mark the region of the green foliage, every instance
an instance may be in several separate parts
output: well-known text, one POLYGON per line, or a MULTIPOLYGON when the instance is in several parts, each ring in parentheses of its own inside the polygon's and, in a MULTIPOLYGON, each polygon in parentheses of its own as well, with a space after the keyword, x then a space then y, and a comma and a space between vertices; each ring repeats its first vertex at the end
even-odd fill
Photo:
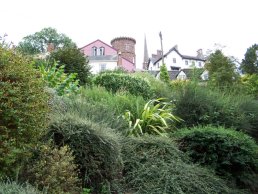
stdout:
POLYGON ((53 137, 54 141, 57 145, 69 145, 75 157, 75 161, 78 166, 80 170, 80 177, 83 182, 83 187, 91 188, 93 193, 100 193, 102 186, 106 182, 110 184, 110 190, 112 190, 113 184, 115 180, 120 178, 120 176, 122 169, 122 163, 120 153, 120 147, 118 143, 119 135, 115 133, 109 128, 103 127, 99 125, 93 123, 84 118, 80 118, 79 115, 72 114, 68 110, 67 113, 63 115, 59 115, 53 122, 49 128, 49 137, 53 137))
POLYGON ((60 148, 50 146, 46 144, 46 145, 41 146, 40 151, 40 155, 36 162, 33 166, 31 170, 35 177, 32 181, 42 189, 46 188, 49 193, 54 194, 76 193, 80 193, 80 186, 79 188, 80 183, 77 172, 77 167, 74 163, 74 158, 70 149, 67 145, 60 148))
POLYGON ((128 74, 107 73, 106 73, 104 73, 96 76, 93 82, 97 85, 105 87, 108 91, 115 93, 119 91, 127 91, 131 94, 138 96, 139 95, 143 96, 145 99, 151 97, 152 95, 152 91, 150 85, 145 80, 138 78, 133 77, 128 74))
POLYGON ((215 176, 212 172, 199 166, 191 164, 188 159, 175 145, 170 139, 162 137, 152 136, 144 136, 141 138, 128 137, 121 142, 123 146, 122 149, 122 153, 124 164, 125 190, 133 191, 129 193, 150 194, 179 193, 190 194, 196 193, 200 194, 215 193, 230 193, 235 194, 240 192, 235 190, 233 191, 226 186, 224 181, 215 176))
POLYGON ((41 192, 37 190, 37 189, 26 183, 27 184, 20 184, 16 182, 12 181, 0 181, 0 193, 3 194, 46 194, 46 192, 41 192))
POLYGON ((144 72, 135 72, 137 73, 133 73, 132 76, 135 77, 143 79, 148 82, 150 86, 152 91, 153 91, 153 95, 152 98, 167 98, 171 97, 172 93, 171 87, 170 89, 168 85, 169 84, 167 84, 160 80, 156 78, 152 75, 150 73, 144 72))
POLYGON ((166 83, 169 83, 170 81, 170 79, 167 68, 165 64, 162 64, 160 68, 160 80, 166 83))
POLYGON ((30 155, 29 149, 35 146, 47 123, 48 102, 48 97, 44 89, 44 85, 40 77, 39 73, 35 70, 31 64, 32 62, 17 54, 12 50, 7 48, 3 48, 0 43, 0 143, 0 176, 8 176, 12 178, 19 173, 19 170, 30 155))
POLYGON ((121 91, 120 91, 115 94, 108 92, 105 88, 99 87, 94 87, 96 86, 89 88, 83 88, 80 93, 81 102, 82 100, 86 101, 89 103, 100 106, 103 106, 111 112, 107 114, 109 114, 114 113, 115 117, 122 115, 127 110, 134 114, 134 115, 139 116, 140 112, 140 110, 144 107, 145 103, 145 100, 140 96, 135 96, 127 92, 121 91))
POLYGON ((254 141, 254 140, 245 134, 231 129, 226 129, 222 127, 217 127, 207 126, 205 127, 197 127, 189 129, 183 129, 179 130, 176 134, 179 144, 181 150, 188 152, 193 161, 210 167, 215 169, 216 173, 220 175, 227 175, 236 180, 237 186, 242 186, 244 185, 249 187, 252 189, 257 189, 258 181, 257 168, 258 170, 258 147, 254 141))
POLYGON ((32 55, 40 53, 45 53, 47 50, 47 45, 51 43, 55 48, 59 48, 72 46, 76 45, 73 43, 71 39, 64 34, 59 34, 56 29, 50 27, 48 28, 44 28, 40 31, 28 36, 24 37, 22 42, 19 43, 17 49, 18 50, 23 53, 26 54, 32 55))
POLYGON ((209 74, 209 80, 208 82, 213 86, 223 87, 232 85, 238 78, 239 77, 235 70, 236 68, 234 63, 228 57, 224 56, 224 55, 221 50, 217 50, 209 56, 208 60, 205 65, 205 68, 208 70, 209 74))
POLYGON ((251 97, 241 94, 230 94, 215 89, 211 89, 206 87, 202 87, 194 84, 189 83, 175 88, 174 99, 176 108, 174 113, 185 121, 178 124, 181 126, 190 127, 198 125, 204 125, 211 124, 217 126, 221 125, 230 128, 234 128, 245 131, 257 139, 258 137, 258 102, 251 97))
POLYGON ((258 74, 255 74, 249 75, 248 74, 241 77, 241 81, 246 89, 247 93, 253 95, 258 99, 258 74))
POLYGON ((59 67, 58 66, 58 65, 55 61, 54 64, 51 66, 47 66, 43 64, 42 63, 39 67, 39 70, 43 79, 47 86, 56 90, 58 95, 62 96, 63 95, 70 95, 78 92, 80 88, 79 87, 79 80, 76 79, 77 74, 76 73, 72 73, 68 75, 65 73, 64 72, 64 67, 63 65, 59 67))
POLYGON ((80 85, 84 85, 88 83, 89 83, 90 71, 90 67, 88 64, 88 59, 83 55, 85 54, 81 53, 79 49, 75 46, 73 47, 64 47, 59 49, 54 52, 51 53, 50 58, 53 61, 58 61, 58 63, 64 65, 64 71, 67 75, 68 74, 76 73, 79 80, 80 85))
POLYGON ((245 52, 245 57, 242 61, 241 66, 241 68, 244 74, 245 73, 250 74, 250 75, 254 74, 258 74, 258 57, 256 53, 258 50, 258 45, 256 44, 253 45, 247 49, 246 54, 245 52))
POLYGON ((139 118, 135 117, 134 116, 130 111, 126 111, 123 117, 128 123, 129 125, 129 129, 127 135, 142 136, 140 135, 148 134, 152 134, 164 136, 168 131, 169 128, 170 130, 174 127, 174 123, 180 121, 180 119, 172 114, 173 107, 171 103, 168 103, 163 100, 165 99, 154 99, 156 100, 151 100, 146 103, 141 113, 139 118))

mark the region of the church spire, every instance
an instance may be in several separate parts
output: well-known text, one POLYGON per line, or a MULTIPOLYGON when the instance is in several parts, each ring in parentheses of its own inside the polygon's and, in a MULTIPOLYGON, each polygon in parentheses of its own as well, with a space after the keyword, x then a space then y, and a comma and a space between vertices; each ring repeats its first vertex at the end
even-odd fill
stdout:
POLYGON ((149 59, 147 45, 146 36, 145 34, 144 45, 144 54, 143 65, 143 69, 146 70, 148 69, 148 66, 147 68, 149 59))

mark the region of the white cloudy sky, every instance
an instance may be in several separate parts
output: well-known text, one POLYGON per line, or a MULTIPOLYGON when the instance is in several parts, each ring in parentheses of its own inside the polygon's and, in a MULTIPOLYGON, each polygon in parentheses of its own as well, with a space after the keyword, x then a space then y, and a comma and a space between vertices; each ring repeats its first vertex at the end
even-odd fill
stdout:
POLYGON ((140 67, 143 61, 144 35, 146 33, 149 54, 155 53, 160 47, 158 32, 162 31, 163 37, 164 53, 176 44, 178 44, 180 53, 188 55, 195 55, 197 49, 202 48, 206 51, 208 49, 212 49, 214 44, 217 43, 226 46, 225 51, 227 55, 232 55, 240 59, 242 59, 247 48, 253 44, 258 42, 258 0, 87 0, 0 0, 0 35, 8 33, 8 40, 17 44, 24 36, 35 33, 45 27, 52 27, 57 29, 59 33, 64 33, 68 36, 81 47, 97 39, 100 39, 109 44, 112 39, 118 36, 129 36, 136 39, 136 44, 137 66, 140 67))

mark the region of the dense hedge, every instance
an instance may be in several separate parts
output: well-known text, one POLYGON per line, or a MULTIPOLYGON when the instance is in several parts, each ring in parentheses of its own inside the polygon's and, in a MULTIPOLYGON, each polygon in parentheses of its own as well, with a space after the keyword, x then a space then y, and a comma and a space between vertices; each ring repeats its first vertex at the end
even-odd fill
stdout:
POLYGON ((186 83, 174 89, 173 101, 175 102, 176 108, 174 113, 185 121, 179 124, 184 127, 191 127, 199 125, 206 125, 210 124, 218 126, 224 126, 230 128, 234 128, 238 130, 243 130, 245 131, 258 140, 258 101, 254 100, 252 97, 244 95, 239 95, 224 93, 218 90, 214 89, 212 90, 206 87, 195 85, 190 83, 186 83))
POLYGON ((110 129, 106 128, 102 128, 101 126, 88 121, 87 119, 82 119, 76 115, 71 115, 67 114, 61 116, 53 122, 49 128, 49 132, 48 137, 53 137, 55 144, 60 146, 63 145, 69 145, 74 154, 75 158, 75 163, 79 166, 80 172, 80 177, 83 182, 83 187, 91 188, 95 193, 99 193, 104 187, 111 191, 113 189, 115 180, 121 178, 122 167, 122 163, 120 153, 120 147, 118 141, 119 136, 110 129))
POLYGON ((18 172, 22 164, 30 154, 28 150, 36 144, 43 128, 47 125, 46 115, 48 107, 48 98, 44 91, 44 85, 38 72, 33 67, 30 61, 21 56, 11 49, 3 48, 0 44, 0 143, 0 177, 7 175, 12 177, 18 172))
POLYGON ((144 80, 140 78, 133 77, 128 74, 108 73, 104 73, 97 75, 94 80, 94 84, 105 87, 106 89, 115 93, 119 91, 126 91, 134 95, 138 96, 142 96, 146 99, 151 97, 153 92, 152 91, 150 86, 149 83, 144 80))
POLYGON ((258 181, 257 171, 258 167, 258 147, 252 138, 241 132, 236 131, 231 129, 226 129, 222 127, 217 127, 208 126, 204 127, 197 127, 189 129, 183 129, 179 130, 172 136, 176 135, 179 143, 180 149, 189 153, 189 155, 193 160, 193 161, 210 167, 215 169, 216 173, 220 175, 229 176, 234 179, 235 179, 238 186, 244 186, 248 187, 252 189, 257 189, 258 181))
POLYGON ((238 191, 233 191, 226 186, 224 181, 215 176, 212 172, 198 166, 191 164, 186 156, 182 152, 178 150, 174 143, 167 138, 146 136, 142 138, 127 138, 122 141, 122 153, 124 164, 125 190, 132 191, 129 193, 137 193, 142 194, 146 193, 152 194, 175 193, 180 193, 191 194, 196 193, 200 194, 215 193, 238 193, 238 191))

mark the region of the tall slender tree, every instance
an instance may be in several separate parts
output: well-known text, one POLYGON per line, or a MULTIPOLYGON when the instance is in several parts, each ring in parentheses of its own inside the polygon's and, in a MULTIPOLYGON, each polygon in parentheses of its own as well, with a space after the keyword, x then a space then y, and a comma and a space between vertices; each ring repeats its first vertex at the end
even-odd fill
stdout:
POLYGON ((258 44, 255 44, 248 48, 245 54, 245 58, 242 60, 241 67, 242 72, 248 74, 258 74, 258 53, 257 55, 258 49, 258 44))

